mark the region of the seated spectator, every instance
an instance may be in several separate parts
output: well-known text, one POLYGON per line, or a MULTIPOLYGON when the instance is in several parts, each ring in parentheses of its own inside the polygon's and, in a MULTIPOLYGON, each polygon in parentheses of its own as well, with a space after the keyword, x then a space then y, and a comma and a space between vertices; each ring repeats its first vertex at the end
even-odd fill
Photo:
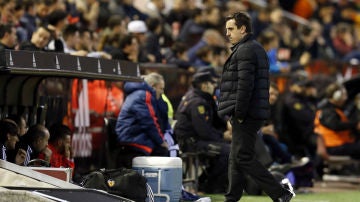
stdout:
POLYGON ((356 120, 357 121, 350 121, 348 117, 345 114, 343 108, 348 97, 346 89, 345 90, 344 86, 334 83, 328 86, 325 91, 326 95, 326 101, 317 111, 315 119, 315 125, 314 132, 322 137, 328 154, 333 155, 347 155, 351 156, 355 158, 360 158, 360 143, 355 141, 355 139, 352 135, 352 130, 360 130, 360 122, 356 120))
MULTIPOLYGON (((14 149, 8 149, 7 152, 8 161, 15 163, 19 165, 22 165, 24 162, 26 154, 26 151, 22 149, 17 148, 17 146, 19 142, 18 141, 14 149)), ((17 124, 18 130, 18 136, 20 140, 26 133, 28 129, 27 123, 24 117, 18 115, 12 114, 5 118, 13 121, 17 124)))
POLYGON ((279 124, 277 121, 276 116, 276 103, 278 99, 279 93, 278 87, 275 83, 271 83, 270 85, 269 92, 269 101, 271 108, 271 116, 269 120, 265 122, 260 131, 261 131, 262 137, 264 142, 267 146, 271 154, 273 160, 276 162, 281 164, 286 163, 291 163, 292 159, 291 155, 287 150, 280 142, 278 138, 279 124))
POLYGON ((36 124, 36 125, 31 126, 28 131, 21 139, 19 143, 19 148, 24 149, 26 152, 26 157, 24 163, 25 166, 27 166, 30 160, 36 159, 38 158, 40 153, 44 153, 44 158, 46 161, 50 161, 51 154, 51 150, 47 149, 48 143, 49 137, 50 139, 50 134, 47 128, 44 126, 40 124, 36 124))
POLYGON ((205 46, 218 47, 220 48, 223 47, 226 42, 224 38, 220 33, 219 31, 212 29, 208 29, 204 31, 200 40, 194 45, 190 47, 187 53, 188 55, 189 61, 193 64, 197 58, 197 56, 196 54, 199 49, 205 46))
POLYGON ((19 141, 18 134, 18 127, 15 122, 9 119, 4 119, 0 121, 0 159, 3 160, 8 160, 7 157, 7 150, 10 149, 15 149, 15 146, 18 141, 19 141))
POLYGON ((112 59, 121 60, 125 60, 135 62, 139 62, 139 45, 137 40, 136 37, 128 34, 121 37, 118 42, 118 48, 113 48, 111 52, 110 53, 112 57, 112 59))
POLYGON ((71 133, 72 135, 70 128, 62 124, 56 124, 52 125, 49 131, 50 132, 50 136, 48 148, 52 151, 52 154, 50 159, 50 163, 51 167, 59 167, 70 168, 74 169, 75 165, 73 159, 72 160, 71 138, 71 133))
POLYGON ((52 11, 47 17, 48 24, 48 28, 52 30, 53 36, 52 40, 49 43, 47 47, 48 50, 52 50, 53 51, 57 50, 59 52, 64 52, 66 45, 63 38, 62 39, 64 29, 68 23, 67 18, 67 13, 60 9, 59 9, 52 11))
POLYGON ((15 47, 17 43, 17 40, 16 31, 15 27, 9 24, 1 24, 0 27, 0 67, 6 65, 5 54, 5 49, 13 50, 15 47))
POLYGON ((193 64, 196 68, 199 68, 205 66, 212 66, 212 60, 214 57, 214 49, 210 46, 204 46, 200 48, 196 53, 197 58, 193 64))
POLYGON ((209 158, 209 165, 206 169, 206 179, 200 181, 204 187, 200 186, 202 190, 208 193, 224 193, 227 183, 226 179, 228 166, 228 157, 230 150, 230 144, 226 141, 231 141, 231 134, 230 130, 226 130, 226 125, 225 121, 219 118, 216 112, 217 106, 213 97, 215 86, 215 82, 209 72, 200 72, 193 75, 192 88, 190 88, 187 93, 183 96, 182 100, 177 110, 175 117, 177 121, 174 128, 174 133, 180 146, 180 150, 184 152, 205 152, 213 156, 209 158))
POLYGON ((164 91, 165 84, 162 76, 156 73, 150 73, 144 77, 144 82, 125 82, 124 91, 127 95, 120 113, 118 117, 115 130, 117 135, 118 142, 122 150, 121 153, 127 156, 118 156, 118 167, 123 166, 132 168, 132 158, 143 155, 162 156, 169 156, 168 145, 164 138, 164 133, 169 125, 167 118, 167 104, 161 99, 161 95, 164 91))
POLYGON ((138 62, 156 62, 156 58, 153 52, 149 52, 149 51, 146 46, 147 44, 147 40, 149 31, 144 21, 138 20, 133 20, 128 23, 127 30, 129 34, 130 34, 136 38, 139 45, 138 60, 138 62))
POLYGON ((185 43, 181 42, 175 42, 171 47, 164 55, 165 59, 168 64, 173 64, 177 65, 178 68, 189 70, 190 72, 194 72, 195 71, 194 67, 192 67, 188 57, 187 49, 187 45, 185 43))
POLYGON ((51 37, 51 31, 47 28, 43 26, 41 26, 37 28, 37 29, 33 34, 29 43, 29 41, 24 42, 20 44, 20 50, 39 51, 46 51, 45 47, 47 46, 50 41, 51 37))

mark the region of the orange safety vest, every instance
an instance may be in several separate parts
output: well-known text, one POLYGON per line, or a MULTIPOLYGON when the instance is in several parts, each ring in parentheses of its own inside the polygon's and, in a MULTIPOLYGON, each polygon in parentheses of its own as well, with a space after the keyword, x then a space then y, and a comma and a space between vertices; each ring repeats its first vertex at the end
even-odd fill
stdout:
MULTIPOLYGON (((324 140, 326 148, 327 147, 331 147, 340 146, 346 143, 350 143, 354 142, 354 138, 351 137, 351 130, 334 131, 334 130, 328 128, 321 124, 320 119, 321 114, 321 110, 317 110, 315 118, 314 123, 315 124, 314 131, 317 134, 322 136, 324 140)), ((348 119, 342 111, 338 109, 335 109, 337 114, 340 116, 342 122, 346 122, 349 120, 348 119)))

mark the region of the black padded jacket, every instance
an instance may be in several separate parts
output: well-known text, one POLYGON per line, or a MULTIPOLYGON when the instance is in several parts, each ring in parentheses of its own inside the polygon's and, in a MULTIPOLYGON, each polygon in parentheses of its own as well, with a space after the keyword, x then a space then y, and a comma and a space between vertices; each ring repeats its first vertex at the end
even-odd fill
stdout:
POLYGON ((224 65, 220 87, 220 96, 219 100, 218 113, 220 117, 233 117, 240 120, 244 120, 248 118, 259 120, 267 120, 270 114, 269 99, 269 64, 268 57, 265 50, 263 48, 258 42, 252 39, 252 33, 247 34, 247 35, 231 48, 232 52, 224 65))

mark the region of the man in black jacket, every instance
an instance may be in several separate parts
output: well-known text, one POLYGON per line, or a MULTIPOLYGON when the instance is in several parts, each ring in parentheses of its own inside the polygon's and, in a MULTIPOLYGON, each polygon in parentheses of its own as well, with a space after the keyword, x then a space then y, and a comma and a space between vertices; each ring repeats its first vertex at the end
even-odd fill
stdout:
POLYGON ((220 87, 220 94, 218 110, 218 114, 222 117, 228 117, 232 123, 232 138, 231 151, 229 159, 229 186, 225 201, 230 202, 238 201, 241 197, 245 186, 245 174, 247 174, 275 201, 286 202, 291 200, 294 195, 291 185, 286 178, 281 183, 277 182, 267 169, 255 158, 255 153, 254 149, 255 145, 256 135, 265 120, 269 118, 269 63, 267 55, 264 49, 259 43, 252 39, 251 19, 246 13, 240 12, 232 15, 226 18, 226 34, 232 46, 232 52, 224 65, 220 87))
POLYGON ((16 31, 15 27, 10 24, 1 24, 0 27, 0 67, 6 66, 5 53, 5 49, 13 50, 15 47, 17 43, 17 40, 16 31))

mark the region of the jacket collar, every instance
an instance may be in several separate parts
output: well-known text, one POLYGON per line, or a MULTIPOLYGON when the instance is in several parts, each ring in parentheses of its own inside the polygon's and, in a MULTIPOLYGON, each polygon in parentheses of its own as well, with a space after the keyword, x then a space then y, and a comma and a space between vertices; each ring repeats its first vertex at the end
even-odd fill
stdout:
POLYGON ((239 45, 240 44, 241 44, 247 41, 252 38, 253 34, 251 33, 247 33, 240 41, 232 46, 231 49, 233 52, 239 45))

